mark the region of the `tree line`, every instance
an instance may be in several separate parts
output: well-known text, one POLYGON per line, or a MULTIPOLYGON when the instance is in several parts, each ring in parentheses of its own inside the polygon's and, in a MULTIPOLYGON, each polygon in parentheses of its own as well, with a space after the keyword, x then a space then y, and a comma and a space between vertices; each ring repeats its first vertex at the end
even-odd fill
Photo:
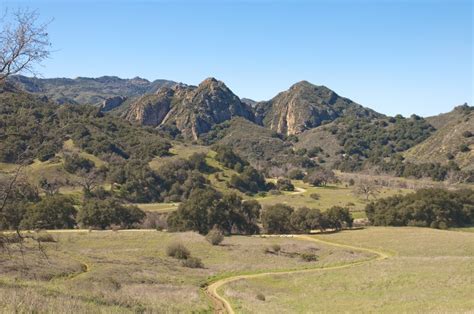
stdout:
POLYGON ((367 205, 365 210, 368 218, 371 224, 381 226, 418 226, 444 229, 454 227, 460 227, 472 225, 474 222, 474 191, 469 189, 465 189, 454 191, 436 188, 423 189, 411 194, 394 196, 377 200, 367 205))
POLYGON ((336 206, 322 212, 318 209, 304 207, 299 209, 283 204, 276 204, 263 209, 256 200, 244 200, 234 193, 224 194, 210 188, 194 190, 188 199, 180 205, 177 211, 170 214, 168 218, 168 228, 173 231, 196 231, 205 235, 215 228, 226 234, 258 234, 261 230, 266 233, 273 234, 308 233, 313 230, 319 230, 323 232, 329 229, 340 230, 345 227, 352 227, 353 219, 348 209, 336 206))

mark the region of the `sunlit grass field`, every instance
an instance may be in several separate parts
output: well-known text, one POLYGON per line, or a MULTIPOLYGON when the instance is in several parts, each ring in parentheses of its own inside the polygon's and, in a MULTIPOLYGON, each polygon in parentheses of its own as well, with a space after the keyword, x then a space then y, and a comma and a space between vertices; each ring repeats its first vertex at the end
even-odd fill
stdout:
POLYGON ((386 260, 374 261, 358 266, 344 269, 312 273, 263 277, 235 282, 222 288, 224 296, 228 298, 238 313, 260 313, 291 312, 295 313, 322 312, 387 312, 391 313, 412 312, 435 312, 439 313, 452 312, 470 312, 474 311, 473 285, 474 263, 474 234, 466 232, 443 231, 424 228, 392 228, 372 227, 364 230, 348 231, 335 234, 319 235, 315 237, 329 241, 380 250, 388 253, 390 257, 386 260), (255 299, 257 292, 265 296, 265 302, 255 299))
POLYGON ((227 237, 220 246, 212 246, 201 236, 195 233, 167 233, 150 230, 134 230, 130 231, 68 231, 51 233, 58 243, 44 243, 47 257, 38 251, 35 243, 29 243, 22 263, 22 257, 18 250, 0 253, 0 312, 53 312, 70 313, 97 312, 106 313, 155 312, 166 313, 211 311, 211 307, 201 290, 202 285, 210 280, 235 274, 255 273, 271 270, 289 270, 319 267, 367 259, 370 254, 353 252, 327 245, 286 237, 270 238, 237 236, 227 237), (179 261, 166 255, 167 245, 176 242, 183 243, 191 252, 192 256, 200 258, 205 266, 201 269, 184 268, 179 261), (299 255, 305 252, 313 252, 319 257, 317 262, 304 262, 299 255), (281 251, 277 254, 265 252, 274 244, 280 245, 281 251))
MULTIPOLYGON (((255 197, 264 207, 280 203, 288 204, 293 207, 298 208, 305 206, 310 207, 317 208, 324 211, 333 206, 340 206, 349 208, 355 218, 365 218, 365 207, 367 203, 362 196, 356 195, 353 188, 344 184, 339 184, 329 185, 325 187, 315 187, 305 183, 300 180, 294 180, 292 181, 296 188, 299 188, 300 192, 284 192, 280 195, 268 195, 264 197, 255 197), (310 196, 317 193, 319 199, 316 200, 310 196)), ((405 194, 413 191, 408 189, 388 188, 382 188, 377 196, 378 198, 392 196, 396 194, 405 194)), ((369 201, 374 199, 370 197, 369 201)))
POLYGON ((136 205, 141 209, 146 212, 147 212, 168 213, 177 210, 179 203, 142 203, 140 204, 138 203, 134 205, 136 205))

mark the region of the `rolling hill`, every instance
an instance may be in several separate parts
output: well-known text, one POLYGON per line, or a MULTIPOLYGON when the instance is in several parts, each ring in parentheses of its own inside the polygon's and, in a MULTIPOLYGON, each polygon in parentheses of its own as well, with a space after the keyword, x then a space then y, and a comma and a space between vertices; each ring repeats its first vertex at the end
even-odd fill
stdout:
POLYGON ((434 117, 427 118, 428 121, 437 128, 436 132, 423 142, 409 149, 404 155, 407 160, 417 163, 424 163, 428 162, 446 164, 452 161, 456 162, 462 170, 474 170, 474 108, 465 105, 456 108, 451 112, 434 117))
MULTIPOLYGON (((114 153, 128 158, 132 143, 112 141, 104 147, 97 135, 101 132, 109 133, 103 126, 85 127, 100 111, 86 110, 77 103, 82 102, 96 102, 101 100, 101 111, 112 111, 101 119, 112 121, 114 132, 124 136, 132 123, 134 131, 144 129, 174 140, 179 144, 228 145, 250 162, 252 166, 265 170, 280 168, 282 172, 295 167, 305 170, 320 166, 345 171, 375 170, 403 176, 422 175, 427 169, 415 169, 417 164, 431 164, 429 172, 442 174, 436 178, 444 178, 448 169, 438 169, 440 164, 447 165, 452 160, 463 170, 473 170, 472 137, 466 137, 467 132, 472 132, 472 108, 466 105, 457 108, 449 113, 424 119, 415 115, 406 119, 400 115, 389 117, 362 106, 339 95, 325 86, 314 85, 306 81, 299 82, 267 101, 259 102, 239 98, 224 82, 209 78, 195 86, 160 80, 152 82, 137 78, 129 80, 113 77, 65 79, 36 79, 17 76, 12 78, 15 83, 30 92, 18 97, 33 97, 43 103, 64 101, 77 104, 47 110, 69 112, 77 117, 83 115, 78 121, 65 120, 76 144, 94 154, 114 153), (401 155, 407 159, 401 162, 401 155)), ((154 153, 146 152, 145 146, 157 148, 157 144, 149 145, 150 137, 143 137, 133 144, 142 148, 134 154, 144 154, 149 158, 154 153)), ((51 129, 51 145, 43 149, 43 155, 51 151, 56 152, 66 139, 55 142, 56 133, 51 129)), ((13 134, 5 137, 6 152, 21 149, 13 134)), ((450 164, 451 170, 457 166, 450 164)))

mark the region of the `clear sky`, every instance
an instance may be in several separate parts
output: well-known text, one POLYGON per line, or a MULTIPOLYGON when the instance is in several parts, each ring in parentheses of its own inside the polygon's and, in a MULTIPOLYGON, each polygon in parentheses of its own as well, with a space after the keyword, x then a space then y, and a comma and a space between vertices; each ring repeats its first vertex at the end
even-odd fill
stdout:
POLYGON ((473 94, 473 4, 472 0, 420 1, 349 0, 321 1, 153 1, 8 1, 1 1, 0 6, 36 8, 43 19, 55 18, 49 27, 50 37, 55 51, 40 70, 44 77, 65 77, 114 75, 126 78, 138 76, 153 80, 160 77, 195 85, 210 75, 222 80, 239 96, 260 100, 269 99, 299 80, 307 80, 315 84, 328 86, 339 94, 383 113, 408 115, 414 113, 426 116, 449 111, 456 105, 467 102, 472 106, 473 94))

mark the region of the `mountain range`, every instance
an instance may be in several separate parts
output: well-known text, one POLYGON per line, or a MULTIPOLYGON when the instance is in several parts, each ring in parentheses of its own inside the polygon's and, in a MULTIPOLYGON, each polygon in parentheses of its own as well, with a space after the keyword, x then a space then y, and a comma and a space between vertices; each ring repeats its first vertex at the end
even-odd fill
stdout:
POLYGON ((254 163, 263 162, 269 164, 279 159, 294 158, 288 156, 288 149, 306 151, 321 147, 325 152, 310 158, 321 163, 336 164, 352 164, 371 159, 383 160, 394 154, 400 154, 408 161, 419 164, 429 162, 443 164, 455 161, 461 169, 474 170, 474 125, 473 108, 466 104, 458 107, 449 113, 425 119, 414 115, 410 118, 388 117, 339 95, 327 87, 314 85, 306 81, 299 82, 267 101, 258 102, 237 96, 222 82, 213 78, 206 79, 197 86, 189 85, 166 80, 149 81, 141 78, 126 79, 110 76, 69 79, 62 78, 44 79, 13 76, 9 82, 28 92, 45 96, 51 101, 60 104, 92 104, 121 117, 134 124, 165 130, 178 138, 210 144, 229 144, 254 163))

